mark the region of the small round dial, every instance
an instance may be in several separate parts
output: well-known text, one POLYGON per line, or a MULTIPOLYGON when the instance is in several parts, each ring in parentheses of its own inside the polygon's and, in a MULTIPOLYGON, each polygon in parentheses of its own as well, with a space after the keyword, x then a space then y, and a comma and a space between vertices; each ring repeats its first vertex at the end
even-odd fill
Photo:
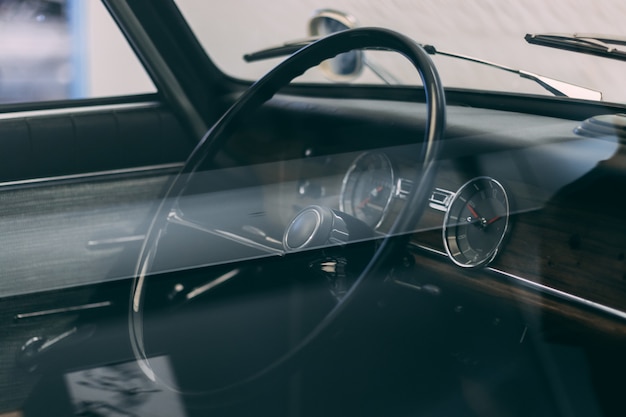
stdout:
POLYGON ((357 157, 346 173, 342 185, 340 203, 340 210, 357 218, 373 228, 380 226, 387 212, 392 198, 394 187, 394 173, 392 165, 389 159, 385 154, 377 152, 366 152, 357 157))
POLYGON ((453 262, 462 267, 474 267, 485 266, 493 260, 499 251, 508 228, 509 218, 509 203, 507 194, 503 186, 495 180, 489 177, 479 177, 471 180, 462 186, 453 197, 450 203, 444 219, 443 238, 446 250, 453 262))

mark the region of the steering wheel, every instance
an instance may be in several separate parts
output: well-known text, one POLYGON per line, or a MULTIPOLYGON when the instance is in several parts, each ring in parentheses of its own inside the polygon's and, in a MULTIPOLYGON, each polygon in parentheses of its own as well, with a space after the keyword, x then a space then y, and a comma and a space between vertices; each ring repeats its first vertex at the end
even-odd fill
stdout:
MULTIPOLYGON (((281 63, 250 87, 215 124, 207 133, 188 158, 181 171, 172 183, 153 218, 141 249, 132 290, 129 317, 130 342, 139 366, 147 376, 154 380, 161 380, 161 375, 155 369, 145 348, 144 333, 144 310, 147 302, 146 285, 149 280, 154 278, 151 273, 154 261, 160 257, 158 248, 167 235, 167 227, 173 218, 178 218, 177 209, 178 201, 189 192, 188 188, 200 170, 209 166, 228 138, 242 121, 296 77, 325 60, 355 49, 375 49, 395 51, 405 56, 416 68, 424 85, 427 110, 427 124, 423 140, 415 157, 416 173, 413 186, 400 213, 395 220, 388 235, 377 246, 374 254, 353 284, 330 311, 314 328, 295 345, 273 362, 247 376, 223 386, 207 388, 195 393, 211 395, 225 393, 259 379, 263 375, 290 362, 325 331, 345 309, 359 287, 367 279, 381 273, 384 263, 391 255, 398 244, 406 243, 407 234, 420 218, 431 190, 435 158, 438 142, 443 133, 445 122, 445 100, 442 85, 433 63, 423 48, 409 38, 390 30, 378 28, 358 28, 332 34, 304 47, 281 63)), ((327 208, 313 207, 303 216, 309 219, 318 216, 312 212, 328 212, 327 208)), ((299 240, 300 236, 283 238, 283 245, 299 240)), ((171 381, 160 381, 172 389, 179 390, 171 381)), ((284 248, 287 253, 294 248, 284 248)))

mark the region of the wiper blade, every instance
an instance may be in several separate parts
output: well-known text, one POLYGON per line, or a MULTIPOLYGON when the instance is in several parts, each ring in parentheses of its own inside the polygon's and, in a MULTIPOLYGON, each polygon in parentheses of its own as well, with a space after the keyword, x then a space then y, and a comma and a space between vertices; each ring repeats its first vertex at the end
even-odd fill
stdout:
MULTIPOLYGON (((435 55, 441 55, 464 60, 496 68, 519 75, 520 77, 532 80, 556 96, 593 100, 599 101, 603 98, 601 92, 544 76, 526 71, 516 69, 473 57, 439 50, 432 45, 426 45, 420 44, 428 54, 435 55)), ((293 54, 303 47, 315 41, 320 38, 314 37, 286 43, 281 45, 265 49, 244 55, 243 58, 246 62, 252 62, 289 55, 293 54)), ((380 77, 388 83, 387 78, 391 77, 388 72, 370 64, 368 66, 380 77), (386 77, 382 77, 383 73, 386 77)), ((382 48, 374 48, 373 49, 379 50, 382 48)))
MULTIPOLYGON (((271 47, 243 55, 243 59, 247 62, 252 62, 284 56, 290 55, 296 52, 303 47, 308 45, 322 38, 324 36, 319 36, 315 37, 311 37, 287 42, 281 45, 271 47)), ((388 49, 380 47, 367 47, 363 50, 388 50, 388 49)))
POLYGON ((243 59, 247 62, 252 62, 269 59, 290 55, 296 52, 303 47, 321 38, 319 37, 310 37, 302 39, 288 42, 281 45, 276 46, 264 49, 243 55, 243 59))
POLYGON ((626 46, 626 38, 595 34, 568 34, 550 33, 548 34, 526 34, 525 39, 528 43, 597 56, 626 61, 626 50, 617 48, 617 46, 626 46))

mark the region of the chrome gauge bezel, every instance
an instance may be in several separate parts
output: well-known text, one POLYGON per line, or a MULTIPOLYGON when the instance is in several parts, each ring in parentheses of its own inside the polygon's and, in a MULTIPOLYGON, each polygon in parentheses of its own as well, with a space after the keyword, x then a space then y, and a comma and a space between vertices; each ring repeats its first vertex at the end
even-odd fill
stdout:
MULTIPOLYGON (((483 176, 472 179, 461 186, 451 199, 444 217, 443 228, 443 241, 446 252, 449 257, 456 265, 466 268, 473 268, 484 267, 491 263, 502 249, 505 237, 509 231, 510 211, 509 197, 503 185, 492 177, 483 176), (460 233, 462 228, 469 227, 465 222, 474 224, 470 227, 485 228, 492 226, 490 222, 497 223, 496 233, 495 244, 485 250, 473 247, 468 235, 460 233), (473 201, 474 196, 480 196, 483 202, 492 198, 501 205, 495 217, 493 213, 489 213, 492 218, 488 219, 478 216, 473 201), (469 204, 473 207, 474 213, 466 217, 464 213, 469 210, 469 204)), ((477 233, 472 229, 472 233, 477 233)))
POLYGON ((340 194, 339 209, 344 212, 363 221, 365 220, 356 211, 354 205, 354 188, 356 183, 359 179, 362 172, 360 170, 364 160, 368 158, 377 158, 383 167, 384 182, 389 186, 388 195, 385 199, 382 208, 379 219, 373 225, 366 221, 364 222, 375 229, 379 228, 385 220, 387 215, 396 190, 396 184, 395 171, 391 161, 385 153, 374 151, 361 153, 351 164, 343 178, 340 194))

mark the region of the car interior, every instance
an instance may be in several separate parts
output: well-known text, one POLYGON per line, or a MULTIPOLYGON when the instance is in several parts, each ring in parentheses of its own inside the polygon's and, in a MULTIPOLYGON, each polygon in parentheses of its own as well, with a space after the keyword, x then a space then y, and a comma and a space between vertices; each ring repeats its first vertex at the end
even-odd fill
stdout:
POLYGON ((445 88, 426 50, 406 36, 384 28, 358 28, 332 33, 293 52, 254 84, 222 74, 206 54, 173 1, 103 0, 157 87, 155 94, 49 102, 0 105, 0 228, 2 237, 0 295, 0 417, 57 416, 492 416, 623 416, 620 379, 626 369, 623 350, 626 333, 626 201, 621 195, 626 179, 624 104, 571 98, 445 88), (329 58, 356 49, 393 49, 408 58, 424 86, 291 83, 293 78, 329 58))

